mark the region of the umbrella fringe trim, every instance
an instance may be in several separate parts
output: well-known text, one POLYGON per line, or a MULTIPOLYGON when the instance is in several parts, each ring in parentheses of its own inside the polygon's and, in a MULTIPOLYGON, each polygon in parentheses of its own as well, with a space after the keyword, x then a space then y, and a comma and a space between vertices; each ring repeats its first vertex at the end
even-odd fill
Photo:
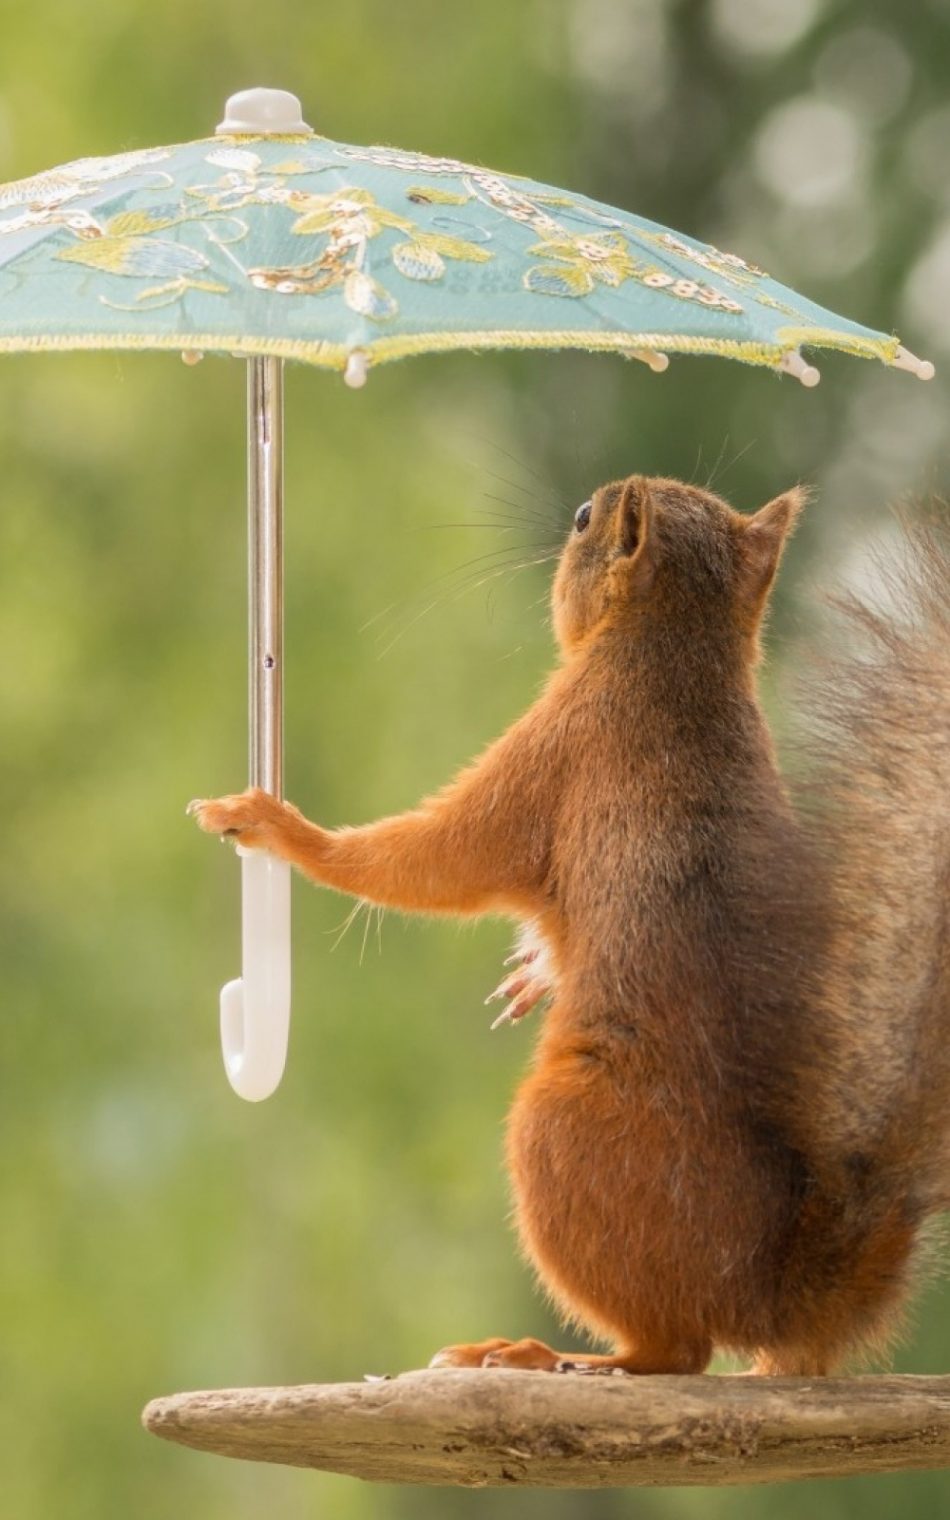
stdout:
POLYGON ((776 343, 676 334, 550 330, 531 331, 503 330, 440 332, 377 338, 345 344, 315 340, 197 334, 41 334, 0 337, 0 353, 79 350, 192 350, 229 353, 237 357, 270 356, 310 363, 327 369, 342 370, 352 352, 363 351, 372 364, 425 353, 455 350, 534 349, 567 348, 626 353, 639 349, 727 357, 757 365, 776 367, 784 354, 800 345, 835 349, 860 357, 875 358, 888 365, 897 357, 898 337, 864 338, 817 327, 789 327, 779 330, 776 343))

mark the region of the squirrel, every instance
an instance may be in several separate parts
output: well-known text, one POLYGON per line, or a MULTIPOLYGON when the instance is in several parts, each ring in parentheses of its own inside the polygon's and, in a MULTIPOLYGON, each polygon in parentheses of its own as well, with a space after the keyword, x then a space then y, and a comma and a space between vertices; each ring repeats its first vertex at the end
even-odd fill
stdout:
POLYGON ((287 859, 313 881, 382 905, 422 913, 510 915, 522 928, 521 966, 507 981, 512 1019, 552 992, 532 1064, 509 1113, 506 1147, 520 1245, 558 1311, 612 1349, 602 1355, 563 1354, 532 1338, 446 1346, 430 1364, 632 1373, 701 1373, 717 1350, 746 1357, 754 1374, 818 1376, 890 1343, 914 1284, 934 1213, 950 1204, 950 957, 948 829, 943 825, 950 772, 950 556, 936 528, 911 529, 903 619, 851 602, 844 609, 865 644, 830 655, 820 676, 802 785, 783 779, 756 689, 763 618, 784 547, 807 494, 797 486, 749 516, 694 485, 636 475, 602 486, 577 511, 553 581, 552 613, 561 660, 531 708, 449 784, 412 810, 363 827, 325 830, 262 790, 190 804, 201 828, 287 859))

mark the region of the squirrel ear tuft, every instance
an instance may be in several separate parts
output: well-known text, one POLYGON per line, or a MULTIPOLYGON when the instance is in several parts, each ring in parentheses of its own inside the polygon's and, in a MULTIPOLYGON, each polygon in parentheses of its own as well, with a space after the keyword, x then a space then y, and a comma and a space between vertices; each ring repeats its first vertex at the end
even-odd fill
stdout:
POLYGON ((647 480, 641 476, 630 476, 624 484, 617 513, 617 537, 620 553, 625 556, 648 557, 648 547, 653 536, 654 510, 647 480))
POLYGON ((767 504, 751 517, 743 520, 742 535, 743 566, 742 577, 747 595, 760 603, 766 596, 774 579, 785 543, 807 499, 808 493, 803 487, 794 487, 767 504))

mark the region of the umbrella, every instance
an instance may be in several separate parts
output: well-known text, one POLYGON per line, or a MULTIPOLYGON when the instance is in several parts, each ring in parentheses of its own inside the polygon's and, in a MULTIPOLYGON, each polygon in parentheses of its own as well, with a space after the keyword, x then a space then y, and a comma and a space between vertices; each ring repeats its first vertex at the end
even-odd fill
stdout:
MULTIPOLYGON (((662 372, 676 353, 715 354, 769 367, 813 387, 820 375, 800 348, 834 348, 930 378, 934 370, 889 336, 837 316, 787 289, 752 263, 654 223, 580 195, 459 161, 390 148, 338 144, 314 133, 302 119, 300 102, 286 91, 258 89, 232 96, 213 138, 72 162, 0 187, 0 352, 85 348, 173 349, 193 363, 207 351, 234 355, 248 362, 249 656, 249 784, 282 795, 283 362, 291 358, 342 372, 348 384, 359 388, 374 365, 407 355, 452 349, 571 348, 616 352, 662 372)), ((242 861, 242 976, 221 989, 221 1033, 227 1074, 235 1090, 252 1101, 268 1096, 280 1080, 286 1056, 290 1003, 289 866, 263 853, 246 852, 242 861)))

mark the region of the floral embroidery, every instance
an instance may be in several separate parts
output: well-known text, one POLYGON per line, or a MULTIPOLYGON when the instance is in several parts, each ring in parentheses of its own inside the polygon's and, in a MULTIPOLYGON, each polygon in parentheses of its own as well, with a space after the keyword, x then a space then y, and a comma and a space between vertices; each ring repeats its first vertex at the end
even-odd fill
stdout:
MULTIPOLYGON (((96 243, 94 249, 65 248, 56 257, 127 277, 165 276, 165 283, 139 292, 138 302, 170 301, 194 288, 218 294, 224 287, 213 281, 194 278, 211 263, 205 254, 178 243, 146 238, 160 227, 238 211, 252 205, 283 205, 297 214, 290 231, 299 236, 326 234, 327 242, 317 258, 283 266, 253 266, 243 271, 254 287, 284 295, 318 295, 338 288, 350 309, 377 322, 392 319, 399 311, 397 300, 365 266, 370 242, 386 230, 400 231, 407 238, 388 249, 393 268, 406 279, 431 283, 443 279, 446 259, 485 263, 494 255, 472 240, 420 229, 409 219, 379 205, 371 192, 355 187, 320 195, 287 185, 286 180, 331 168, 331 160, 320 150, 268 166, 254 149, 223 143, 204 154, 207 164, 226 171, 212 183, 187 185, 184 194, 192 209, 147 227, 104 230, 88 212, 60 218, 57 210, 65 201, 167 156, 170 150, 147 150, 106 159, 86 159, 0 190, 0 205, 27 204, 29 209, 18 217, 0 220, 0 234, 59 222, 79 239, 96 243)), ((523 287, 534 294, 575 297, 588 295, 598 282, 616 287, 629 278, 682 299, 737 313, 742 306, 704 282, 678 278, 635 257, 621 233, 574 235, 545 208, 556 206, 597 224, 620 225, 619 219, 577 206, 570 197, 537 187, 527 193, 494 173, 456 160, 387 149, 339 148, 339 155, 400 169, 463 177, 463 193, 410 185, 405 195, 410 204, 464 206, 475 200, 545 236, 543 241, 528 248, 548 260, 525 271, 523 287)), ((694 250, 670 233, 660 239, 676 252, 720 273, 732 268, 759 273, 732 256, 694 250)))
POLYGON ((660 246, 727 280, 739 288, 754 289, 755 300, 759 304, 793 317, 797 314, 793 305, 762 288, 761 282, 770 280, 770 276, 762 269, 744 260, 737 255, 723 252, 711 245, 700 246, 691 244, 674 234, 666 231, 659 233, 644 230, 643 236, 660 246))
POLYGON ((89 211, 66 204, 61 206, 29 207, 12 217, 0 218, 0 236, 37 228, 64 226, 79 237, 100 236, 103 230, 100 223, 89 211))
POLYGON ((404 171, 419 170, 423 172, 445 176, 478 174, 485 172, 476 166, 448 157, 434 157, 410 150, 377 146, 339 145, 338 150, 340 156, 404 171))
MULTIPOLYGON (((209 258, 186 245, 161 238, 126 234, 79 242, 75 247, 62 250, 56 257, 122 276, 137 278, 161 279, 164 283, 141 290, 135 298, 138 304, 174 301, 188 290, 198 289, 213 293, 227 293, 227 286, 195 276, 211 267, 209 258)), ((119 305, 103 295, 102 300, 113 306, 119 305)))
MULTIPOLYGON (((524 289, 537 294, 572 297, 588 296, 598 282, 616 286, 631 278, 682 300, 693 300, 708 307, 741 314, 742 304, 705 282, 675 276, 634 256, 621 230, 600 236, 572 234, 544 208, 550 206, 567 209, 571 215, 598 225, 623 229, 623 219, 579 206, 569 196, 533 188, 528 192, 513 188, 501 176, 454 160, 434 159, 390 149, 347 149, 348 155, 407 169, 423 169, 431 173, 454 173, 463 176, 467 195, 410 185, 406 197, 417 204, 436 203, 464 206, 474 197, 510 218, 548 236, 546 240, 528 249, 554 262, 532 267, 523 276, 524 289)), ((663 233, 658 241, 716 274, 742 270, 754 275, 762 273, 738 258, 710 248, 701 254, 673 234, 663 233)))
MULTIPOLYGON (((668 231, 657 234, 652 233, 646 234, 659 245, 668 249, 712 272, 737 281, 746 276, 756 279, 769 278, 765 271, 730 253, 724 253, 710 245, 703 247, 692 245, 668 231)), ((741 283, 749 283, 748 279, 741 283)))
POLYGON ((407 199, 414 204, 427 204, 462 206, 466 205, 471 198, 471 194, 446 191, 440 188, 429 186, 410 186, 406 192, 407 199))
POLYGON ((86 158, 69 163, 58 168, 0 186, 0 210, 13 206, 25 206, 36 209, 58 206, 103 184, 121 177, 142 167, 168 159, 171 149, 157 148, 124 153, 110 158, 86 158))
POLYGON ((297 356, 338 367, 353 347, 364 347, 372 359, 457 347, 587 347, 591 349, 716 352, 774 365, 791 346, 811 342, 889 358, 897 341, 816 309, 741 259, 580 197, 457 160, 380 147, 350 147, 317 137, 259 138, 243 135, 78 161, 0 187, 0 348, 74 346, 206 347, 297 356))
POLYGON ((327 233, 328 241, 319 258, 307 264, 280 268, 251 268, 249 278, 258 288, 274 290, 282 294, 316 294, 340 286, 346 306, 375 321, 387 320, 398 313, 398 301, 365 269, 370 243, 388 228, 408 236, 390 248, 389 255, 396 270, 407 279, 426 282, 439 281, 445 272, 445 259, 484 263, 492 255, 473 241, 422 230, 409 219, 380 206, 371 192, 357 188, 347 188, 324 195, 290 192, 288 206, 299 213, 290 230, 299 237, 327 233))
POLYGON ((564 235, 560 238, 533 245, 529 250, 551 261, 531 268, 523 275, 526 289, 540 293, 577 297, 589 294, 598 282, 615 288, 629 278, 683 300, 694 300, 706 306, 736 313, 743 311, 739 303, 701 282, 678 278, 633 255, 621 234, 610 233, 601 235, 564 235))
POLYGON ((184 193, 206 212, 234 210, 252 204, 284 204, 291 198, 292 190, 283 183, 288 176, 311 174, 331 165, 328 160, 312 163, 285 160, 270 166, 256 153, 248 149, 218 148, 205 155, 205 163, 224 168, 225 173, 212 183, 200 183, 187 186, 184 193))

